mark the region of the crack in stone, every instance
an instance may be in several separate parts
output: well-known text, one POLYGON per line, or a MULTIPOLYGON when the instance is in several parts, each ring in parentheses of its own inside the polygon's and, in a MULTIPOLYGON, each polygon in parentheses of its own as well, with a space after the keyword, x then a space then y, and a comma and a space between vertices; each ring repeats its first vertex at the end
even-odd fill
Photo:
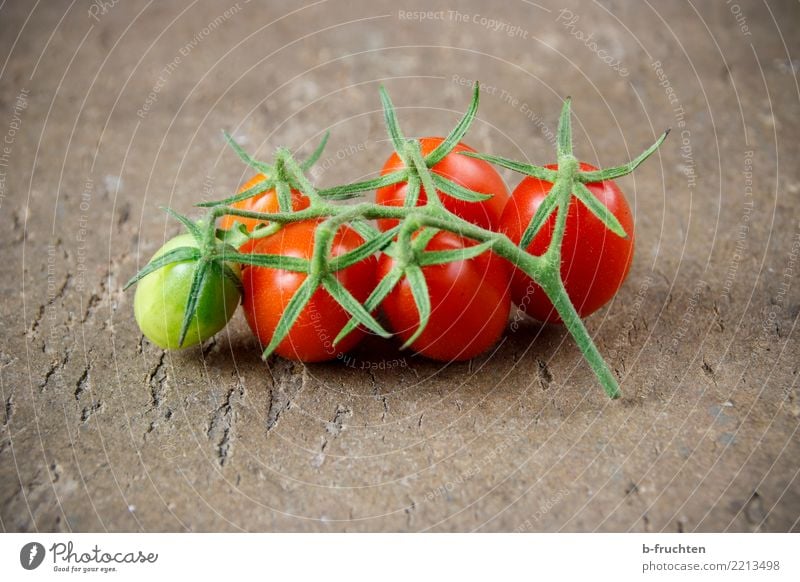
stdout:
POLYGON ((86 367, 81 376, 76 383, 76 387, 74 393, 75 400, 78 401, 86 390, 91 390, 91 380, 90 375, 91 365, 86 367))
MULTIPOLYGON (((85 323, 94 312, 99 304, 101 303, 102 297, 93 291, 88 301, 86 309, 80 323, 85 323)), ((104 287, 104 284, 101 283, 101 286, 104 287)))
POLYGON ((292 400, 298 396, 305 386, 306 382, 306 371, 304 365, 301 369, 299 375, 295 368, 288 362, 275 363, 276 373, 279 367, 285 368, 283 372, 280 376, 280 380, 275 379, 277 374, 273 374, 273 382, 270 392, 270 399, 266 422, 266 429, 267 433, 273 430, 276 426, 282 414, 290 409, 292 405, 292 400))
POLYGON ((42 320, 45 314, 46 308, 48 304, 41 304, 38 309, 38 311, 32 322, 31 326, 29 330, 29 337, 36 337, 42 320))
POLYGON ((39 384, 40 391, 44 391, 51 378, 58 372, 64 369, 69 362, 71 355, 71 350, 67 349, 61 359, 52 361, 39 384))
POLYGON ((373 392, 374 397, 381 402, 383 407, 383 411, 380 418, 384 423, 389 412, 388 400, 386 396, 380 393, 379 385, 376 378, 373 370, 369 368, 368 373, 371 381, 373 392))
POLYGON ((5 415, 3 425, 3 427, 7 427, 10 422, 15 410, 15 404, 13 398, 13 394, 10 394, 6 400, 4 409, 5 415))
POLYGON ((553 376, 548 367, 546 362, 541 360, 537 359, 538 369, 538 374, 540 382, 542 389, 547 390, 553 382, 553 376))
POLYGON ((326 424, 326 431, 335 438, 339 436, 343 431, 346 425, 344 423, 344 419, 352 416, 352 409, 337 404, 337 409, 333 419, 326 424))
POLYGON ((167 379, 165 360, 166 353, 162 352, 156 365, 149 373, 147 377, 147 381, 150 390, 151 404, 151 409, 158 409, 162 405, 164 394, 164 385, 167 379))
POLYGON ((336 411, 332 420, 326 424, 326 432, 331 435, 330 440, 323 435, 321 441, 320 452, 314 458, 311 463, 314 467, 319 468, 323 464, 326 457, 325 452, 330 441, 334 440, 340 436, 346 426, 344 423, 345 418, 351 417, 353 413, 351 409, 341 405, 337 405, 336 411))
POLYGON ((224 466, 229 460, 232 454, 235 437, 234 427, 236 418, 236 412, 233 404, 240 404, 244 397, 245 392, 243 384, 239 384, 229 390, 224 401, 213 413, 210 420, 207 431, 207 438, 215 440, 218 459, 220 466, 224 466))
POLYGON ((102 411, 104 405, 102 401, 93 402, 90 406, 83 408, 81 415, 81 423, 86 424, 93 415, 97 412, 102 411))

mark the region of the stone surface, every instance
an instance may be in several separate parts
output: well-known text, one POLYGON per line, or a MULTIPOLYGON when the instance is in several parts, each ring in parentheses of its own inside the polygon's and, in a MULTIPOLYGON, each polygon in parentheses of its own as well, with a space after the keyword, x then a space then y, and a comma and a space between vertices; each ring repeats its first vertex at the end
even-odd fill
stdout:
POLYGON ((3 134, 0 245, 6 270, 0 282, 3 329, 0 345, 0 523, 5 531, 339 530, 738 531, 800 529, 798 360, 800 181, 795 145, 799 124, 797 3, 575 3, 566 11, 557 3, 323 1, 311 4, 239 2, 77 4, 6 2, 0 8, 0 130, 3 134), (371 338, 345 363, 305 366, 276 359, 264 364, 241 316, 204 348, 166 354, 140 338, 132 314, 132 295, 120 287, 178 227, 157 209, 165 204, 190 213, 193 202, 230 193, 249 174, 220 138, 223 127, 265 159, 281 144, 308 153, 326 128, 333 134, 316 179, 326 185, 373 175, 388 154, 376 90, 381 82, 391 91, 407 134, 444 134, 467 105, 472 78, 485 84, 481 108, 468 142, 481 150, 548 163, 561 97, 573 95, 576 152, 595 165, 617 165, 639 152, 666 126, 674 131, 658 155, 621 183, 635 208, 638 252, 630 277, 615 302, 586 322, 623 384, 624 400, 608 402, 564 330, 523 322, 493 353, 472 362, 444 367, 397 351, 396 345, 371 338))

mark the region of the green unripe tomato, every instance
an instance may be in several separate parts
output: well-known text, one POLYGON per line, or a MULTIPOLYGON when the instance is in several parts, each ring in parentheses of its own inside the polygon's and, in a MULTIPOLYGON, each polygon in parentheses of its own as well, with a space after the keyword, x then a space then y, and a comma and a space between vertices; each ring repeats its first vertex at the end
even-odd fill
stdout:
MULTIPOLYGON (((190 347, 210 338, 224 327, 233 315, 241 298, 240 290, 235 283, 223 274, 221 265, 212 265, 207 274, 199 295, 194 317, 189 326, 183 345, 179 346, 180 332, 197 260, 188 260, 169 264, 149 274, 138 282, 134 300, 134 315, 141 331, 151 342, 162 348, 171 349, 190 347)), ((198 247, 197 242, 191 234, 182 234, 170 240, 155 253, 153 260, 171 250, 181 247, 198 247)), ((228 263, 238 278, 241 274, 237 264, 228 263)))

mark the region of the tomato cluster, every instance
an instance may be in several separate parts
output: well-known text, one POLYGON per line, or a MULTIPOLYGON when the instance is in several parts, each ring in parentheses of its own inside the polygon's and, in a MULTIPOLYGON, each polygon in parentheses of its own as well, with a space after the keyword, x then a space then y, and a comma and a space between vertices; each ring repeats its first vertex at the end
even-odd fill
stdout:
MULTIPOLYGON (((422 267, 431 301, 431 314, 425 330, 409 345, 414 351, 432 359, 443 361, 465 360, 475 357, 493 346, 502 335, 510 310, 510 266, 488 250, 475 258, 422 267)), ((304 308, 288 335, 274 352, 286 358, 312 362, 334 359, 355 346, 365 335, 363 328, 356 328, 334 346, 333 341, 349 321, 349 314, 323 289, 318 289, 304 308)), ((496 230, 509 195, 501 176, 488 162, 460 155, 461 151, 476 151, 460 142, 455 148, 431 169, 470 190, 490 195, 486 201, 472 203, 441 195, 447 209, 474 224, 496 230)), ((268 344, 289 301, 305 278, 303 273, 254 266, 243 269, 244 297, 243 306, 248 325, 264 346, 268 344)), ((311 259, 317 221, 305 221, 288 225, 269 237, 247 243, 239 250, 255 253, 274 254, 311 259)), ((391 330, 405 341, 411 338, 421 323, 407 279, 403 278, 382 303, 381 309, 391 330)), ((380 257, 372 256, 337 273, 337 278, 354 297, 363 303, 377 284, 392 268, 395 260, 383 252, 380 257)), ((356 248, 365 241, 351 228, 342 227, 335 237, 331 253, 333 258, 356 248)), ((428 242, 425 251, 468 247, 475 242, 441 230, 428 242)), ((384 206, 404 206, 407 182, 377 189, 375 201, 384 206)), ((277 210, 277 200, 273 191, 237 204, 241 208, 277 210)), ((381 170, 383 175, 402 168, 404 162, 394 153, 381 170)), ((422 138, 420 142, 423 155, 430 153, 445 138, 422 138)), ((300 193, 293 193, 294 210, 305 208, 307 203, 300 193)), ((385 232, 397 225, 397 220, 378 220, 378 227, 385 232)), ((256 176, 241 188, 251 188, 262 176, 256 176)), ((423 188, 416 204, 423 205, 427 199, 423 188)), ((256 225, 254 220, 242 222, 249 231, 256 225)), ((222 226, 233 226, 232 216, 222 226)))
POLYGON ((462 141, 476 115, 480 92, 476 83, 469 108, 446 137, 405 138, 387 91, 380 89, 385 123, 394 151, 375 178, 317 190, 305 172, 320 158, 328 134, 308 158, 299 163, 287 148, 278 148, 272 164, 254 159, 226 134, 230 146, 257 174, 230 198, 197 204, 209 209, 207 217, 196 223, 170 209, 166 210, 185 225, 187 233, 169 241, 127 285, 139 282, 135 300, 135 315, 141 331, 156 345, 172 349, 200 343, 224 327, 241 299, 247 323, 264 348, 263 358, 273 354, 309 363, 339 358, 371 332, 383 337, 396 336, 417 354, 443 362, 468 360, 493 349, 505 331, 512 305, 542 323, 563 323, 609 397, 621 396, 618 380, 602 357, 582 320, 613 299, 629 272, 634 252, 634 227, 631 209, 613 179, 629 174, 654 153, 667 137, 668 131, 633 161, 601 170, 577 160, 573 153, 569 97, 563 103, 556 136, 556 165, 538 166, 475 151, 462 141), (496 165, 524 176, 510 196, 496 165), (341 205, 336 203, 374 190, 375 200, 341 205))
MULTIPOLYGON (((407 277, 403 276, 382 301, 379 309, 391 331, 422 356, 441 361, 469 360, 492 348, 504 333, 513 300, 526 313, 543 322, 558 322, 558 316, 546 294, 524 273, 488 249, 473 257, 420 267, 428 288, 429 318, 420 334, 420 309, 407 277)), ((619 188, 611 180, 586 185, 615 216, 629 235, 626 239, 615 235, 575 197, 570 204, 562 250, 562 277, 566 290, 581 316, 589 316, 612 298, 627 275, 633 255, 632 214, 619 188)), ((467 189, 489 195, 485 200, 470 203, 437 192, 447 210, 472 224, 505 234, 517 244, 553 184, 531 177, 525 177, 510 196, 501 176, 488 162, 461 154, 475 151, 461 142, 430 169, 467 189)), ((283 357, 308 362, 328 361, 355 347, 367 332, 360 325, 335 342, 351 317, 324 287, 316 289, 275 351, 283 357)), ((143 278, 136 293, 136 318, 144 334, 159 346, 175 349, 192 278, 191 262, 172 264, 143 278)), ((244 264, 241 271, 242 304, 247 323, 263 345, 268 345, 290 302, 308 275, 294 270, 244 264)), ((239 291, 216 273, 204 290, 184 346, 195 344, 218 331, 228 321, 239 299, 239 291)), ((311 219, 291 223, 262 238, 250 239, 239 246, 239 252, 311 260, 319 220, 311 219)), ((399 263, 397 258, 386 252, 372 255, 334 274, 338 281, 362 305, 379 282, 399 263)), ((462 249, 475 245, 475 241, 442 229, 428 238, 420 252, 462 249)), ((263 213, 279 212, 278 196, 272 187, 259 194, 232 204, 234 208, 263 213)), ((329 251, 331 259, 354 250, 366 241, 353 229, 343 224, 336 232, 329 251)), ((376 190, 376 203, 387 206, 404 206, 409 184, 402 182, 376 190)), ((552 215, 527 248, 528 253, 539 256, 548 248, 556 216, 552 215)), ((219 226, 231 230, 239 222, 249 233, 263 224, 254 218, 225 215, 219 226)), ((309 207, 309 199, 299 191, 291 190, 291 202, 294 212, 309 207)), ((404 167, 399 155, 393 153, 382 169, 382 176, 404 167)), ((424 156, 443 142, 443 138, 424 138, 419 141, 424 156)), ((189 235, 182 235, 161 249, 158 255, 184 244, 194 244, 189 235)), ((259 173, 241 187, 242 193, 267 178, 259 173)), ((397 219, 378 220, 379 230, 387 231, 397 226, 397 219)), ((419 193, 417 205, 425 204, 427 197, 424 187, 419 193)), ((580 170, 595 169, 583 163, 580 170)))

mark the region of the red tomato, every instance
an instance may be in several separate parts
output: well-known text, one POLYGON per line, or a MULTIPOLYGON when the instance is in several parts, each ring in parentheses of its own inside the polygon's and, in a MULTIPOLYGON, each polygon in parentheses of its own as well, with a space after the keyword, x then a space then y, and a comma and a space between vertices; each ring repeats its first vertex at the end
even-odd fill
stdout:
MULTIPOLYGON (((258 195, 232 204, 234 208, 263 213, 279 213, 279 205, 277 191, 273 188, 265 191, 258 195)), ((235 222, 243 223, 249 233, 261 222, 255 219, 226 215, 220 221, 220 228, 229 229, 233 227, 235 222)), ((309 199, 297 190, 291 190, 292 209, 296 211, 307 208, 310 203, 309 199)), ((259 182, 267 177, 259 172, 239 188, 239 193, 253 187, 259 182)), ((241 246, 240 251, 246 253, 252 249, 255 241, 248 241, 241 246)))
MULTIPOLYGON (((487 251, 472 259, 422 267, 428 286, 431 305, 431 315, 427 326, 411 347, 414 351, 431 359, 442 361, 463 361, 477 356, 491 348, 500 338, 506 326, 511 304, 509 288, 510 274, 507 263, 496 255, 487 251)), ((381 304, 390 326, 404 341, 409 339, 419 326, 419 315, 408 280, 404 277, 381 304)), ((432 251, 458 249, 473 245, 472 241, 442 230, 434 236, 425 249, 432 251)), ((394 259, 385 254, 379 258, 378 279, 386 275, 394 265, 394 259)))
MULTIPOLYGON (((435 172, 466 188, 481 193, 494 195, 490 199, 480 202, 463 201, 444 194, 439 194, 446 208, 463 219, 487 229, 495 230, 509 195, 502 178, 488 162, 458 154, 461 151, 476 151, 460 142, 451 152, 430 169, 435 172)), ((376 190, 376 203, 389 206, 403 206, 407 190, 407 183, 403 182, 376 190)), ((383 175, 402 169, 404 165, 395 151, 389 158, 381 171, 383 175)), ((420 140, 423 157, 433 150, 445 139, 440 137, 427 137, 420 140)), ((383 219, 378 221, 379 228, 385 232, 397 224, 397 220, 383 219)), ((425 192, 421 187, 418 205, 422 204, 427 200, 425 192)))
MULTIPOLYGON (((365 335, 363 328, 357 328, 334 347, 332 342, 350 319, 350 315, 320 286, 314 293, 288 334, 278 346, 276 353, 286 358, 308 362, 315 362, 333 359, 354 347, 365 335)), ((243 269, 242 278, 244 293, 243 307, 249 326, 264 346, 268 345, 287 305, 300 285, 305 281, 307 274, 276 269, 249 266, 243 269)), ((311 258, 315 231, 319 221, 310 220, 289 224, 271 236, 256 241, 251 253, 276 254, 300 258, 311 258)), ((335 275, 348 291, 362 304, 375 286, 376 256, 372 257, 339 271, 335 275)), ((334 236, 331 256, 338 256, 356 248, 364 242, 359 233, 344 225, 334 236)))
MULTIPOLYGON (((570 299, 582 317, 590 315, 609 301, 618 291, 629 271, 634 251, 634 227, 632 214, 623 194, 613 181, 587 184, 588 188, 614 215, 628 234, 628 238, 622 238, 608 230, 602 222, 573 196, 569 205, 562 249, 561 275, 570 299)), ((553 185, 532 177, 526 177, 515 190, 501 217, 500 230, 508 235, 511 240, 518 243, 531 219, 553 185)), ((548 322, 560 322, 560 318, 540 287, 522 272, 515 269, 512 276, 512 299, 525 312, 539 321, 548 322)), ((542 255, 550 244, 556 216, 554 212, 527 249, 531 254, 542 255)), ((597 170, 592 165, 581 163, 581 169, 585 171, 597 170)), ((558 169, 555 164, 547 168, 558 169)))

